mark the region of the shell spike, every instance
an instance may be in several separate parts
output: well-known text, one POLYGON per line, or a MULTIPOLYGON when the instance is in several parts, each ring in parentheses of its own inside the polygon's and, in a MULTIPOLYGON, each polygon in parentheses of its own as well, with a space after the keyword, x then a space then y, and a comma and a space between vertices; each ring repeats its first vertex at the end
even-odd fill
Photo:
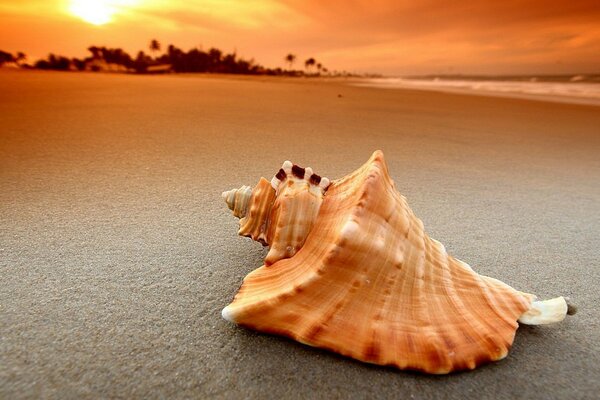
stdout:
POLYGON ((229 306, 223 308, 221 314, 224 319, 230 322, 235 323, 235 319, 234 321, 233 316, 231 313, 229 309, 229 306))
POLYGON ((282 167, 281 167, 285 172, 289 174, 291 171, 294 164, 291 161, 287 160, 282 164, 282 167))
POLYGON ((314 173, 312 169, 313 168, 307 167, 305 169, 304 180, 309 181, 310 181, 310 178, 314 173))

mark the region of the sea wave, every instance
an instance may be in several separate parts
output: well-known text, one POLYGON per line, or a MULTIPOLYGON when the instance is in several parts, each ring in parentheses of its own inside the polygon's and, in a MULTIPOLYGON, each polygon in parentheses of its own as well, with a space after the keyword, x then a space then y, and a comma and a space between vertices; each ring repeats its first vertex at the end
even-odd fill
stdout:
POLYGON ((492 95, 499 95, 505 97, 521 97, 542 100, 600 105, 600 83, 583 82, 579 75, 566 82, 550 82, 531 79, 527 81, 519 80, 485 80, 463 79, 459 80, 447 79, 371 78, 355 84, 363 86, 386 88, 401 88, 477 94, 492 95))

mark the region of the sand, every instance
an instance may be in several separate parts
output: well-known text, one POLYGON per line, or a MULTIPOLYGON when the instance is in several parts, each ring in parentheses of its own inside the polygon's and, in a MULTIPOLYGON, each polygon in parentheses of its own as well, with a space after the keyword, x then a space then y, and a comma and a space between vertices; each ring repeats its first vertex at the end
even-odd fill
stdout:
POLYGON ((428 92, 354 87, 338 81, 210 76, 140 76, 29 72, 0 72, 0 398, 427 398, 595 398, 600 392, 600 156, 600 107, 428 92), (473 371, 445 376, 429 376, 369 365, 287 340, 242 329, 223 320, 219 312, 231 299, 246 274, 259 266, 266 252, 259 244, 237 236, 237 220, 231 216, 221 199, 222 190, 270 177, 286 158, 335 179, 359 167, 376 148, 384 151, 394 180, 432 236, 444 243, 450 253, 472 265, 475 270, 542 297, 570 296, 580 312, 557 326, 520 327, 508 358, 473 371))

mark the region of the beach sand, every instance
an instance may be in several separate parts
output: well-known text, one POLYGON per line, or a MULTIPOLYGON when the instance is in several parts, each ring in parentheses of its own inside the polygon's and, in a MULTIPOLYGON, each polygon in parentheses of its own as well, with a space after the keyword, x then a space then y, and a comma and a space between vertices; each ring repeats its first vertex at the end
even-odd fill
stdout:
POLYGON ((0 398, 6 398, 450 398, 595 398, 600 392, 600 107, 431 92, 354 87, 338 81, 210 76, 140 76, 21 71, 0 73, 0 398), (237 235, 238 222, 222 202, 221 191, 244 184, 254 185, 262 175, 270 179, 286 158, 335 180, 363 164, 376 148, 384 151, 393 179, 431 236, 443 242, 450 253, 470 264, 475 270, 543 298, 569 295, 580 311, 557 326, 520 327, 508 358, 473 371, 445 376, 430 376, 365 364, 286 339, 245 330, 222 319, 219 311, 230 302, 245 275, 259 266, 266 252, 259 244, 237 235))

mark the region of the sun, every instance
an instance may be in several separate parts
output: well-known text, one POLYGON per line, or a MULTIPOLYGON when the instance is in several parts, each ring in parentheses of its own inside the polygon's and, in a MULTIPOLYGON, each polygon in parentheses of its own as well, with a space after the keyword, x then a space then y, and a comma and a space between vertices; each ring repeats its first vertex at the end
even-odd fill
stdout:
POLYGON ((114 9, 108 1, 100 0, 71 0, 69 7, 69 12, 73 15, 93 25, 103 25, 110 22, 114 13, 114 9))
POLYGON ((76 17, 80 18, 84 21, 97 26, 103 25, 113 21, 115 14, 119 13, 124 7, 134 5, 137 0, 71 0, 68 9, 69 13, 76 17))

